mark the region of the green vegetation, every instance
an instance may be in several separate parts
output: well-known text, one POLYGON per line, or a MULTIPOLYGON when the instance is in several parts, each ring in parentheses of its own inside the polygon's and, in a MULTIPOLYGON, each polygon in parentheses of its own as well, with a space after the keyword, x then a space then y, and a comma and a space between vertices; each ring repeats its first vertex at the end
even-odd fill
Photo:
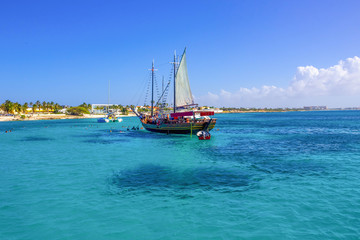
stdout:
POLYGON ((9 100, 7 100, 2 104, 0 106, 0 111, 1 109, 4 113, 11 114, 15 114, 19 115, 23 114, 41 112, 41 113, 45 113, 54 112, 64 108, 64 106, 61 106, 57 103, 51 102, 47 102, 43 101, 42 104, 39 100, 34 103, 32 102, 29 103, 25 102, 24 104, 20 104, 17 102, 13 102, 9 100))
POLYGON ((89 110, 88 109, 84 107, 79 106, 77 107, 72 107, 68 109, 67 110, 67 114, 72 115, 83 116, 85 114, 90 114, 89 110))
POLYGON ((110 107, 110 109, 114 109, 114 110, 119 111, 123 114, 121 115, 128 115, 128 111, 127 110, 128 106, 116 105, 114 105, 110 107))
POLYGON ((1 104, 0 109, 1 107, 1 110, 9 114, 13 114, 15 109, 14 107, 14 103, 10 102, 12 101, 6 100, 5 103, 1 104))
MULTIPOLYGON (((58 103, 42 101, 38 100, 34 102, 25 102, 23 105, 17 102, 13 102, 7 99, 4 103, 0 104, 0 114, 9 114, 14 115, 14 117, 18 119, 23 119, 32 118, 32 115, 37 114, 60 114, 64 113, 65 108, 66 109, 65 113, 69 115, 82 116, 85 114, 90 114, 92 106, 91 104, 83 103, 79 106, 71 107, 60 105, 58 103)), ((111 112, 115 112, 124 115, 128 115, 129 113, 128 109, 135 107, 132 105, 125 105, 127 106, 119 105, 112 105, 109 109, 111 112)), ((94 109, 99 110, 104 110, 104 107, 99 106, 94 109)))
POLYGON ((81 107, 82 107, 88 110, 89 112, 91 109, 91 104, 86 104, 85 102, 82 104, 78 106, 81 107))
POLYGON ((127 107, 123 107, 122 105, 118 105, 122 107, 120 109, 122 113, 122 115, 128 115, 128 112, 127 107))

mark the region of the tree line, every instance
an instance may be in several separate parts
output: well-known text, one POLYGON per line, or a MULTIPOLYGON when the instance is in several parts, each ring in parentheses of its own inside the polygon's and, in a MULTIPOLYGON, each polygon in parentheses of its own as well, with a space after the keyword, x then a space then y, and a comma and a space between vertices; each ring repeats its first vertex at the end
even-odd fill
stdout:
MULTIPOLYGON (((36 113, 40 112, 45 113, 59 113, 59 111, 65 108, 68 114, 76 115, 89 114, 91 110, 91 104, 84 103, 78 106, 66 108, 65 105, 61 105, 57 103, 53 102, 40 101, 32 102, 21 104, 17 102, 13 102, 9 100, 7 100, 0 105, 0 110, 8 114, 19 114, 36 113)), ((113 105, 108 108, 120 112, 125 115, 129 114, 128 113, 128 108, 133 108, 133 105, 125 105, 127 106, 119 105, 113 105)), ((102 110, 105 108, 98 106, 94 108, 97 110, 102 110)))
POLYGON ((32 113, 39 112, 57 112, 65 107, 57 103, 51 102, 45 102, 47 101, 40 102, 39 100, 33 103, 34 102, 26 102, 23 104, 21 104, 17 102, 13 102, 9 100, 6 100, 5 102, 0 105, 0 109, 5 112, 9 114, 15 114, 15 112, 18 114, 24 113, 28 113, 28 109, 31 108, 32 113))

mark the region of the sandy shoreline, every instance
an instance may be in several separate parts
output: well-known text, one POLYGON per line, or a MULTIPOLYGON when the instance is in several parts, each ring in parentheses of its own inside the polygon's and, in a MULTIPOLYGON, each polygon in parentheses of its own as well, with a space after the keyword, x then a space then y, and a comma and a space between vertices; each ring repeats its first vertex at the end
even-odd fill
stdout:
MULTIPOLYGON (((62 114, 37 114, 31 115, 33 114, 29 114, 27 115, 26 115, 25 119, 21 119, 20 116, 0 116, 0 122, 13 121, 24 121, 43 120, 52 120, 71 119, 82 119, 97 118, 101 118, 107 116, 105 115, 96 115, 86 114, 83 116, 78 116, 62 114)), ((116 115, 119 117, 130 117, 135 116, 134 114, 130 113, 128 114, 130 115, 116 115)))

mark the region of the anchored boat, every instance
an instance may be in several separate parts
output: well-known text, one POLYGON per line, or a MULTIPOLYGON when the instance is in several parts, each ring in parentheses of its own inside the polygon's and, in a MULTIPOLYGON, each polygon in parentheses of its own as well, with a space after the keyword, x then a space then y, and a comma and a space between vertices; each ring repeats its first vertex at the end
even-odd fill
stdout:
POLYGON ((122 118, 116 117, 117 116, 113 113, 110 113, 106 116, 108 117, 103 118, 99 118, 97 121, 98 123, 102 123, 117 122, 122 122, 123 120, 122 118))
POLYGON ((207 132, 214 128, 216 123, 216 119, 209 116, 215 115, 213 111, 205 111, 193 110, 197 108, 198 104, 195 104, 190 87, 186 63, 186 48, 182 55, 180 62, 176 62, 176 53, 174 57, 173 68, 174 75, 173 78, 174 85, 174 100, 172 112, 167 112, 161 109, 164 104, 159 104, 166 93, 169 89, 169 83, 163 91, 160 98, 154 106, 154 61, 152 64, 152 81, 151 114, 142 113, 138 113, 137 108, 133 109, 134 113, 138 116, 144 128, 149 131, 163 133, 191 134, 200 131, 205 131, 207 132), (154 111, 155 107, 160 110, 154 111))
POLYGON ((116 122, 122 122, 123 120, 123 119, 116 116, 115 113, 111 112, 109 108, 110 98, 110 82, 109 80, 108 87, 108 97, 107 112, 107 116, 104 118, 100 118, 96 121, 99 123, 103 123, 116 122))

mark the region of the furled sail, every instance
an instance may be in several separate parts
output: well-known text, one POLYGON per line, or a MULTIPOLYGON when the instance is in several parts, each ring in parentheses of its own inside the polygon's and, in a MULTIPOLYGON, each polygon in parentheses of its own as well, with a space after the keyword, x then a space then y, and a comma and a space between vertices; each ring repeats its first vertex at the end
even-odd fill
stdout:
POLYGON ((190 87, 186 63, 186 54, 184 50, 184 53, 182 57, 177 71, 175 80, 176 86, 175 90, 176 92, 176 106, 178 107, 187 105, 194 104, 194 102, 190 87))

